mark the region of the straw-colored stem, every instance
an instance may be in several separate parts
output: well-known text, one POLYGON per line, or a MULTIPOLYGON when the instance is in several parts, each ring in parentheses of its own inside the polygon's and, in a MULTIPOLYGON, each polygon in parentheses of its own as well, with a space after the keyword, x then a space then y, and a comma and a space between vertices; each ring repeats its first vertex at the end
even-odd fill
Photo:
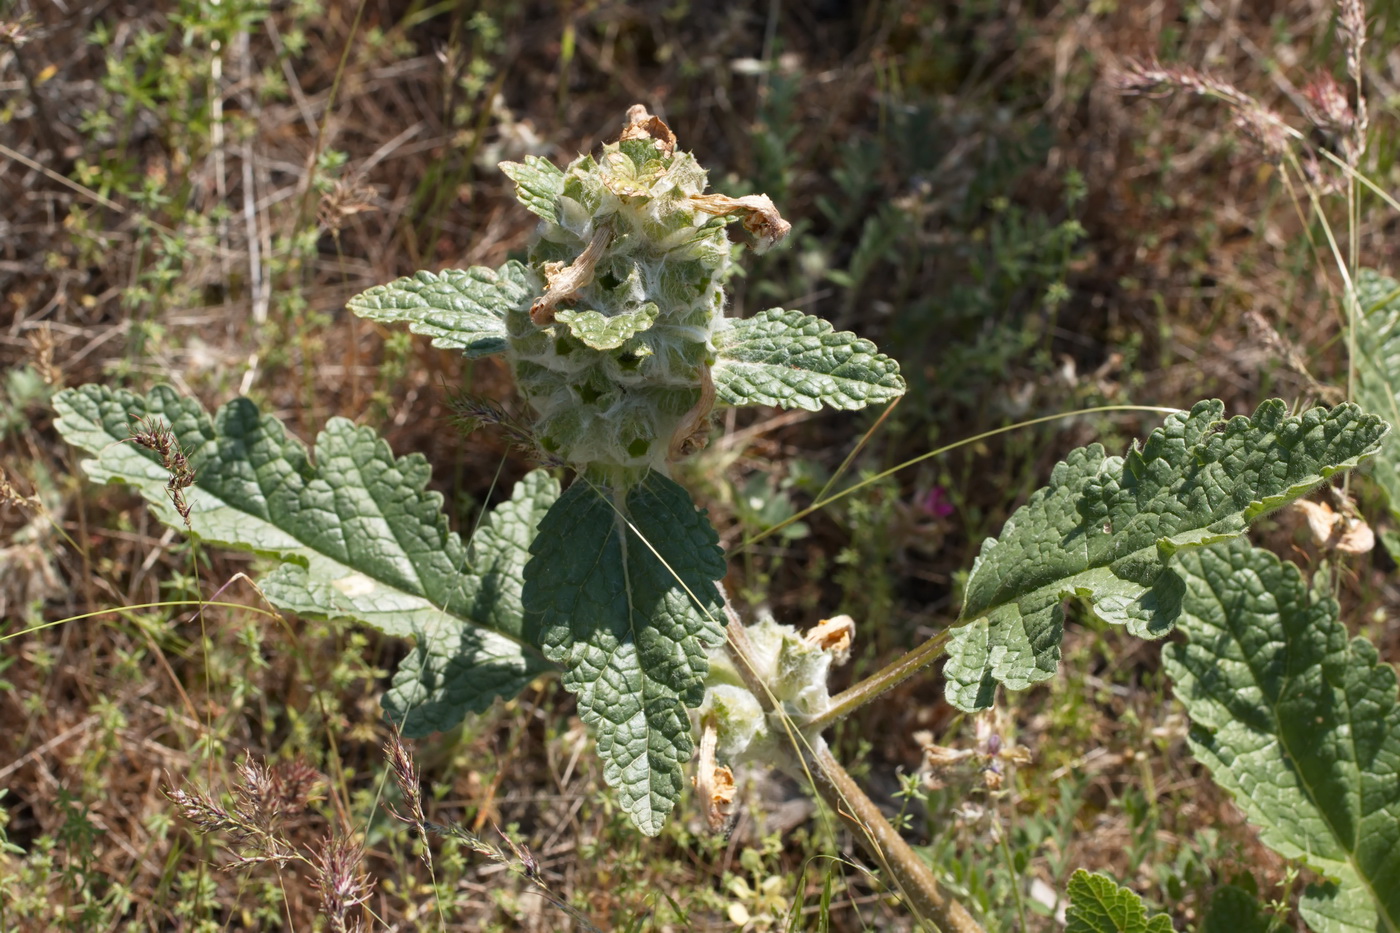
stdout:
MULTIPOLYGON (((946 893, 928 865, 898 833, 875 804, 833 756, 824 742, 815 731, 798 735, 790 760, 773 763, 799 780, 808 777, 817 795, 841 818, 891 882, 904 895, 914 913, 943 933, 986 933, 983 928, 962 905, 946 893)), ((750 662, 748 634, 732 609, 726 607, 729 622, 727 647, 744 682, 768 714, 775 708, 769 689, 760 680, 750 662)))

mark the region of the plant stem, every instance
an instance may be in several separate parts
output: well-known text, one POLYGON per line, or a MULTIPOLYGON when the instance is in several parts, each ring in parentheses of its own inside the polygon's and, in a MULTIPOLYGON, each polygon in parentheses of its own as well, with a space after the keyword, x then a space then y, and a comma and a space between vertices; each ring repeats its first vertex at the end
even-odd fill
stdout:
POLYGON ((929 866, 896 831, 875 804, 830 752, 824 740, 814 735, 811 750, 804 753, 805 764, 818 794, 842 819, 901 890, 916 914, 930 922, 944 933, 985 933, 984 929, 961 904, 944 891, 929 866))
MULTIPOLYGON (((906 898, 914 912, 944 933, 985 933, 984 929, 962 905, 945 893, 928 865, 898 833, 875 804, 834 757, 818 734, 804 730, 808 738, 795 743, 793 760, 775 763, 799 780, 809 776, 815 792, 844 822, 906 898)), ((748 659, 749 643, 746 631, 734 611, 726 603, 728 648, 747 687, 768 713, 775 712, 771 693, 759 679, 748 659)), ((887 670, 902 666, 902 661, 887 670)), ((905 676, 919 668, 914 666, 905 676)))
POLYGON ((998 845, 1004 860, 1005 869, 1010 876, 1017 879, 1016 883, 1012 886, 1012 891, 1021 933, 1026 933, 1030 929, 1028 925, 1020 875, 1015 866, 1015 862, 1007 840, 1007 830, 999 813, 996 817, 998 824, 996 830, 998 845))
POLYGON ((901 683, 935 660, 943 651, 952 630, 945 629, 874 674, 833 697, 825 711, 802 726, 805 732, 817 734, 849 715, 857 709, 901 683))

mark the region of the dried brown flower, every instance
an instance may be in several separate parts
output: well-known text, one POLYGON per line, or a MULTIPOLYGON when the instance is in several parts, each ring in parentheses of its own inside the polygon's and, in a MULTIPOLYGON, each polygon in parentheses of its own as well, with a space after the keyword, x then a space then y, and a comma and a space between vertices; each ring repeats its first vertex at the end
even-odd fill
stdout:
POLYGON ((600 225, 595 231, 587 247, 572 263, 566 265, 560 262, 547 262, 544 266, 547 287, 545 293, 532 304, 530 311, 531 319, 537 325, 542 326, 553 321, 556 307, 592 281, 595 269, 611 240, 612 232, 608 226, 600 225))
POLYGON ((1303 500, 1295 502, 1294 507, 1304 515, 1315 542, 1320 548, 1354 556, 1370 552, 1375 546, 1375 534, 1369 525, 1357 514, 1354 504, 1343 498, 1341 510, 1334 510, 1329 504, 1303 500))
POLYGON ((816 626, 808 631, 804 637, 807 642, 831 653, 834 664, 840 665, 849 660, 855 631, 855 622, 851 616, 842 614, 832 618, 823 620, 816 626))
POLYGON ((717 728, 713 720, 707 719, 703 724, 698 758, 693 782, 710 831, 714 833, 724 832, 732 823, 735 816, 735 803, 736 788, 732 771, 729 767, 718 764, 716 759, 717 741, 717 728))
POLYGON ((359 176, 353 176, 348 179, 337 179, 328 191, 323 194, 318 204, 317 218, 320 226, 333 234, 338 234, 347 219, 355 214, 375 209, 372 202, 377 192, 359 176))
POLYGON ((712 426, 711 416, 716 398, 716 391, 709 366, 701 371, 701 394, 695 405, 688 411, 673 433, 668 449, 669 459, 674 460, 699 452, 707 446, 712 426))
POLYGON ((47 322, 43 322, 30 333, 29 341, 33 357, 33 367, 47 386, 58 388, 62 386, 62 373, 54 363, 54 351, 55 345, 51 325, 47 322))
POLYGON ((619 137, 620 141, 635 139, 652 139, 658 143, 664 154, 668 155, 674 152, 677 141, 674 133, 664 121, 648 112, 647 108, 641 104, 635 104, 627 111, 627 124, 619 137))
POLYGON ((688 200, 698 211, 717 216, 742 215, 742 226, 756 239, 752 245, 755 253, 762 253, 782 239, 790 232, 791 225, 781 217, 776 207, 767 195, 759 194, 735 198, 721 194, 692 195, 688 200))

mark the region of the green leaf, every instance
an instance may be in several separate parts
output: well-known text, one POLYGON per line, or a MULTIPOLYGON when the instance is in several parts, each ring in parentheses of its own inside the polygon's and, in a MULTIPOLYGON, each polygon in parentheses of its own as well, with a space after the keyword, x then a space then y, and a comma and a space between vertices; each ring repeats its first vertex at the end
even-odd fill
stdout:
POLYGON ((506 587, 483 588, 492 579, 467 572, 467 552, 457 535, 449 530, 440 495, 425 488, 431 471, 422 456, 394 457, 387 444, 370 430, 333 418, 317 438, 315 463, 272 415, 261 415, 248 399, 237 399, 222 407, 212 420, 198 403, 160 385, 147 396, 91 385, 62 392, 55 400, 58 431, 68 442, 96 456, 82 465, 95 482, 119 482, 133 486, 167 525, 184 527, 165 490, 169 475, 155 454, 126 441, 135 417, 167 423, 195 473, 195 484, 185 491, 192 534, 207 543, 248 551, 285 562, 260 584, 272 604, 310 618, 350 618, 399 636, 465 631, 456 665, 474 670, 476 690, 460 711, 485 705, 498 693, 509 693, 549 666, 536 650, 521 644, 519 616, 512 621, 506 587))
POLYGON ((774 308, 747 319, 728 319, 714 337, 718 358, 712 370, 718 401, 731 406, 767 405, 816 411, 825 406, 850 411, 895 399, 906 391, 897 363, 879 352, 875 345, 848 332, 837 332, 829 322, 800 312, 774 308))
POLYGON ((1202 928, 1202 933, 1269 933, 1270 917, 1258 899, 1257 890, 1245 888, 1238 883, 1231 883, 1218 888, 1214 891, 1202 928))
POLYGON ((488 514, 473 534, 469 549, 469 561, 475 586, 470 615, 477 625, 463 624, 461 619, 446 617, 418 635, 414 648, 401 662, 383 702, 387 719, 399 723, 404 734, 421 735, 454 727, 467 713, 485 708, 495 696, 513 696, 548 666, 533 652, 527 655, 525 665, 500 663, 509 659, 492 657, 477 624, 519 639, 524 615, 522 599, 523 571, 538 524, 559 496, 559 484, 546 470, 531 471, 516 485, 511 498, 488 514))
POLYGON ((1158 914, 1148 918, 1142 899, 1134 892, 1118 885, 1107 876, 1078 869, 1068 884, 1070 903, 1066 913, 1066 933, 1172 933, 1170 918, 1165 914, 1158 914))
MULTIPOLYGON (((1355 402, 1394 425, 1400 425, 1400 282, 1370 269, 1361 269, 1356 280, 1357 297, 1360 307, 1355 356, 1356 380, 1355 402)), ((1393 431, 1386 437, 1371 474, 1386 496, 1393 516, 1400 519, 1400 432, 1393 431)))
POLYGON ((1179 565, 1187 586, 1180 626, 1188 641, 1168 646, 1164 658, 1176 692, 1194 724, 1189 737, 1193 751, 1260 832, 1261 840, 1287 858, 1301 860, 1330 881, 1307 887, 1300 901, 1301 916, 1316 933, 1371 933, 1400 930, 1400 713, 1395 672, 1364 638, 1350 639, 1330 593, 1329 574, 1319 572, 1310 590, 1296 567, 1240 539, 1181 556, 1179 565))
POLYGON ((595 350, 610 350, 620 347, 635 335, 648 329, 654 324, 659 312, 658 306, 653 303, 648 303, 634 311, 625 312, 609 317, 595 310, 580 311, 563 309, 556 314, 556 319, 566 324, 572 336, 595 350))
POLYGON ((1063 628, 1062 600, 1087 597, 1098 616, 1141 637, 1158 638, 1171 631, 1179 614, 1184 585, 1172 562, 1176 551, 1239 535, 1255 517, 1296 499, 1334 474, 1375 453, 1387 426, 1352 403, 1290 417, 1282 400, 1262 403, 1253 416, 1222 420, 1223 403, 1210 401, 1169 417, 1140 450, 1136 444, 1125 458, 1107 456, 1099 444, 1077 450, 1053 469, 1050 484, 1037 492, 1007 522, 999 539, 987 539, 969 577, 961 626, 950 639, 945 673, 949 701, 967 711, 992 705, 997 682, 1018 690, 1053 676, 1058 664, 1063 628))
POLYGON ((523 163, 505 161, 498 164, 499 169, 516 184, 516 199, 531 212, 551 223, 559 223, 556 207, 557 200, 562 191, 565 176, 562 170, 547 160, 536 156, 528 155, 523 163))
POLYGON ((481 267, 435 273, 424 271, 370 289, 351 299, 346 306, 358 316, 381 323, 409 322, 410 332, 432 337, 433 346, 446 349, 462 349, 470 359, 502 352, 506 347, 505 315, 509 310, 528 307, 536 290, 533 274, 522 264, 512 260, 497 270, 481 267))
POLYGON ((617 789, 623 807, 643 833, 657 835, 682 791, 682 767, 693 751, 687 707, 697 707, 703 699, 708 649, 723 643, 724 614, 716 583, 726 573, 716 533, 682 487, 652 471, 624 494, 577 479, 542 520, 525 573, 524 599, 529 639, 565 668, 564 685, 578 696, 581 717, 595 729, 606 782, 617 789))

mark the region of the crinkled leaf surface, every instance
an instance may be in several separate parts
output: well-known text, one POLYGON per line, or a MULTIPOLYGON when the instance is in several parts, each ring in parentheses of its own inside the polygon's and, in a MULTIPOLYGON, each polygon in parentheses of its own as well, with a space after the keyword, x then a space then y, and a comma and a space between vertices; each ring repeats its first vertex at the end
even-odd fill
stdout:
POLYGON ((1169 646, 1164 655, 1175 693, 1191 715, 1191 748, 1260 832, 1261 840, 1286 857, 1303 861, 1331 882, 1307 887, 1299 904, 1303 917, 1317 933, 1370 933, 1400 930, 1400 713, 1395 672, 1365 639, 1350 639, 1329 591, 1328 574, 1320 573, 1310 591, 1297 568, 1241 539, 1181 555, 1179 567, 1187 586, 1180 626, 1188 641, 1169 646))
POLYGON ((1007 520, 999 539, 987 539, 969 577, 961 626, 950 639, 945 673, 949 701, 967 711, 992 705, 997 682, 1017 690, 1052 676, 1057 668, 1063 631, 1062 600, 1073 597, 1088 598, 1099 616, 1141 637, 1158 638, 1171 631, 1179 615, 1184 584, 1172 564, 1174 552, 1238 535, 1251 520, 1306 493, 1334 473, 1374 454, 1387 426, 1352 403, 1290 417, 1282 400, 1262 403, 1253 416, 1221 420, 1223 403, 1209 400, 1174 416, 1125 457, 1108 457, 1099 445, 1078 449, 1054 468, 1050 482, 1007 520))
MULTIPOLYGON (((1393 425, 1400 425, 1400 283, 1371 269, 1361 269, 1355 281, 1361 314, 1356 343, 1356 402, 1393 425)), ((1400 519, 1400 431, 1392 431, 1385 440, 1379 456, 1373 465, 1372 475, 1387 497, 1392 514, 1400 519)))
POLYGON ((712 371, 718 401, 731 406, 767 405, 816 411, 825 406, 848 411, 892 400, 905 393, 905 384, 896 362, 878 351, 874 344, 849 332, 839 332, 822 319, 791 310, 769 309, 747 319, 725 319, 725 325, 714 337, 718 358, 712 371))
POLYGON ((512 260, 497 270, 481 267, 459 270, 451 269, 436 273, 424 271, 372 288, 350 299, 346 306, 358 316, 381 323, 408 322, 411 332, 431 337, 434 346, 447 349, 460 349, 471 359, 502 352, 506 347, 505 315, 510 309, 529 306, 536 289, 532 273, 522 264, 512 260))
POLYGON ((195 485, 185 491, 193 535, 209 543, 252 552, 285 562, 260 584, 273 604, 304 616, 356 619, 392 635, 455 638, 458 718, 469 709, 485 707, 495 695, 511 695, 548 664, 536 650, 521 644, 518 608, 510 605, 509 587, 489 574, 501 561, 488 559, 485 578, 469 571, 467 549, 448 527, 440 494, 426 490, 430 467, 420 455, 397 458, 373 431, 333 418, 316 440, 315 463, 274 417, 260 414, 250 401, 240 398, 222 407, 212 419, 197 403, 162 385, 146 396, 92 385, 62 392, 55 400, 58 430, 68 442, 96 457, 82 464, 93 481, 132 484, 167 525, 184 527, 166 495, 167 472, 153 453, 126 441, 135 417, 167 423, 196 473, 195 485))
POLYGON ((505 161, 497 164, 501 171, 515 183, 517 200, 531 212, 551 223, 559 223, 556 204, 563 187, 564 175, 562 170, 547 160, 530 154, 522 163, 505 161))
POLYGON ((607 350, 619 348, 634 335, 650 328, 654 323, 659 312, 659 307, 651 302, 634 311, 625 312, 609 317, 595 310, 561 310, 556 315, 556 319, 566 324, 572 336, 594 349, 607 350))
POLYGON ((418 634, 413 650, 401 661, 383 701, 386 716, 410 736, 453 728, 469 712, 484 708, 495 695, 514 696, 546 666, 533 648, 525 656, 527 665, 483 665, 486 649, 479 626, 520 638, 524 613, 522 601, 523 571, 539 522, 559 496, 559 484, 545 470, 534 470, 515 486, 511 498, 488 513, 474 532, 469 547, 470 574, 475 588, 469 613, 474 625, 446 616, 418 634))
POLYGON ((1066 911, 1066 933, 1169 933, 1173 930, 1169 917, 1162 913, 1148 918, 1142 899, 1130 889, 1120 886, 1107 876, 1079 869, 1072 876, 1068 886, 1070 903, 1066 911))
POLYGON ((723 642, 724 615, 716 584, 726 570, 716 533, 682 487, 652 471, 624 494, 578 479, 542 519, 525 572, 524 600, 529 639, 565 668, 564 685, 577 695, 582 718, 594 727, 606 781, 617 790, 624 809, 644 833, 657 835, 682 791, 682 767, 693 751, 687 708, 701 704, 708 667, 706 650, 723 642))

